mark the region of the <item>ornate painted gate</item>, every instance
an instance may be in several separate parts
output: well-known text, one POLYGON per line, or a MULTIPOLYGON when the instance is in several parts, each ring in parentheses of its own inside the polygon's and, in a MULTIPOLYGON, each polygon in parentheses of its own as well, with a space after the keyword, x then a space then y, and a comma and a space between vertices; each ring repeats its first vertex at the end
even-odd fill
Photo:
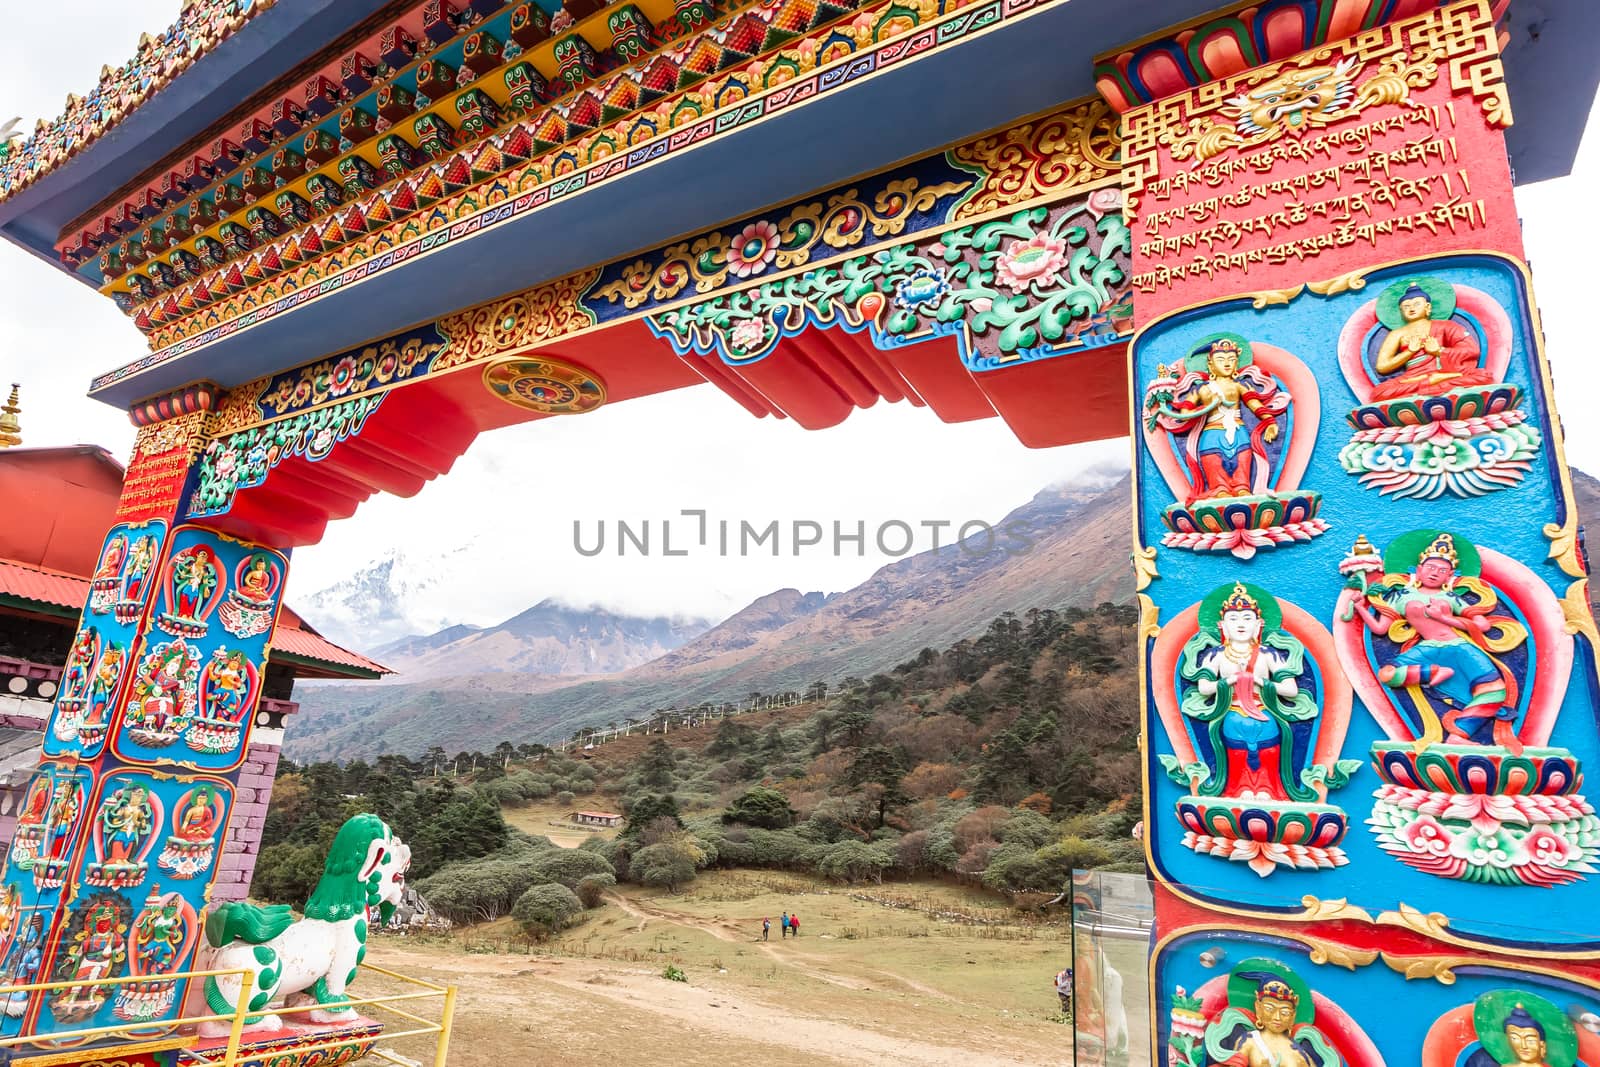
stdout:
MULTIPOLYGON (((1129 11, 1095 0, 619 5, 373 4, 369 22, 328 30, 310 0, 192 7, 165 67, 144 56, 0 163, 0 231, 39 252, 41 226, 67 269, 108 292, 150 337, 151 353, 94 381, 93 395, 131 408, 140 438, 0 895, 7 976, 141 976, 127 996, 67 988, 7 1014, 8 1035, 127 1024, 129 1034, 174 1014, 211 878, 226 859, 229 806, 262 783, 237 776, 289 555, 376 492, 415 494, 486 430, 709 382, 750 413, 823 429, 880 400, 915 404, 950 422, 998 416, 1036 448, 1132 434, 1145 723, 1145 835, 1157 898, 1148 1011, 1153 1056, 1178 1066, 1600 1064, 1599 821, 1581 778, 1599 756, 1595 638, 1584 552, 1515 211, 1508 151, 1534 154, 1562 136, 1543 122, 1517 147, 1500 55, 1535 45, 1489 0, 1269 0, 1206 16, 1179 0, 1129 11), (158 116, 184 93, 184 69, 271 54, 271 89, 193 100, 192 140, 121 151, 99 140, 112 125, 152 138, 131 98, 158 116), (1065 76, 1040 39, 1107 50, 1065 76), (993 71, 995 93, 950 90, 961 67, 993 71), (26 221, 23 210, 71 203, 77 215, 26 221), (238 137, 198 126, 211 109, 238 137)), ((1084 1015, 1109 1058, 1120 1051, 1106 1019, 1084 1015)))

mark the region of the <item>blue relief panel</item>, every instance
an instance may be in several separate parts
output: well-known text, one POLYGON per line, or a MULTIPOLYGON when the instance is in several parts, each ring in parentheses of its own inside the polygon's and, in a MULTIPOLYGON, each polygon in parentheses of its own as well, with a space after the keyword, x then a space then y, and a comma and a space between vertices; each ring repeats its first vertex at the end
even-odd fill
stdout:
POLYGON ((1510 964, 1492 966, 1469 959, 1446 959, 1425 977, 1406 977, 1406 959, 1385 960, 1374 951, 1352 951, 1323 943, 1222 928, 1183 932, 1160 945, 1152 967, 1156 1052, 1169 1067, 1255 1067, 1262 1064, 1304 1064, 1308 1067, 1382 1067, 1386 1064, 1431 1067, 1500 1067, 1525 1063, 1561 1067, 1595 1067, 1600 1058, 1600 999, 1594 990, 1533 967, 1510 964))
POLYGON ((1487 254, 1420 259, 1376 269, 1356 285, 1254 304, 1247 295, 1181 311, 1147 325, 1131 345, 1133 383, 1143 402, 1136 439, 1139 543, 1157 550, 1148 588, 1162 627, 1146 645, 1148 845, 1158 876, 1194 898, 1267 913, 1300 912, 1304 897, 1345 898, 1375 914, 1408 903, 1448 915, 1455 934, 1510 945, 1529 937, 1562 949, 1600 943, 1589 917, 1600 910, 1600 821, 1582 791, 1582 772, 1598 760, 1594 631, 1580 578, 1586 566, 1555 449, 1547 385, 1523 269, 1516 261, 1487 254), (1545 915, 1536 934, 1502 925, 1545 915))
POLYGON ((113 730, 112 751, 121 761, 143 765, 175 765, 203 771, 229 771, 243 762, 245 739, 261 688, 268 642, 276 617, 289 560, 282 553, 230 539, 194 526, 174 530, 171 553, 161 572, 152 608, 151 625, 132 664, 125 709, 113 730))
POLYGON ((155 584, 167 532, 166 522, 154 520, 141 523, 115 525, 108 533, 91 580, 91 592, 66 661, 55 705, 42 743, 46 756, 74 756, 90 760, 102 752, 139 625, 155 584))
MULTIPOLYGON (((66 893, 75 856, 81 848, 90 814, 94 783, 90 768, 46 761, 39 766, 23 791, 16 826, 6 854, 4 878, 0 885, 0 984, 22 984, 43 981, 42 968, 51 948, 52 920, 66 893)), ((30 993, 16 993, 0 999, 0 1036, 17 1035, 30 1001, 30 993)))
POLYGON ((184 982, 161 977, 185 968, 201 933, 200 914, 223 841, 233 796, 231 784, 212 776, 177 776, 130 768, 106 774, 89 812, 73 880, 77 887, 55 941, 46 954, 47 980, 64 982, 135 975, 140 981, 110 987, 85 985, 47 992, 31 1007, 32 1033, 43 1035, 61 1031, 127 1024, 131 1027, 170 1016, 182 999, 184 982))

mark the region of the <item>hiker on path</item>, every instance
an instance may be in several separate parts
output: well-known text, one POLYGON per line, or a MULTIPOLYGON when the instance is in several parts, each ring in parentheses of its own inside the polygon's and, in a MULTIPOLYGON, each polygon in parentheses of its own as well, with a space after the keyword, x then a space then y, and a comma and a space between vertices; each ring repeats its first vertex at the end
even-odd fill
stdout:
POLYGON ((790 933, 791 920, 788 913, 784 912, 781 917, 781 938, 786 939, 790 933))
POLYGON ((798 916, 792 914, 789 919, 791 934, 798 939, 800 926, 798 916))
POLYGON ((762 940, 766 942, 769 938, 771 922, 769 917, 764 917, 762 921, 762 940))
POLYGON ((1073 1004, 1073 973, 1071 968, 1065 968, 1055 976, 1055 987, 1060 1001, 1062 1014, 1071 1015, 1073 1004))

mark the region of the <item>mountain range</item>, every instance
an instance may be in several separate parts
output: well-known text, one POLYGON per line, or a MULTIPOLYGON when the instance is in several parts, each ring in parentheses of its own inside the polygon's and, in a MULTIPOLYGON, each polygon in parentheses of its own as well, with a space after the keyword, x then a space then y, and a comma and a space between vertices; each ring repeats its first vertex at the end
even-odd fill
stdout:
MULTIPOLYGON (((987 532, 886 565, 854 589, 832 594, 783 589, 767 594, 714 627, 701 620, 643 619, 545 602, 493 628, 451 626, 426 636, 407 636, 372 650, 373 657, 399 672, 388 684, 302 686, 296 693, 302 707, 287 740, 291 756, 368 757, 386 751, 419 752, 436 743, 455 751, 507 739, 551 741, 581 728, 699 702, 802 689, 813 681, 881 671, 927 647, 942 648, 977 633, 1002 612, 1126 600, 1133 592, 1128 557, 1127 477, 1043 490, 987 532)), ((394 611, 405 595, 384 584, 400 570, 386 560, 306 602, 308 615, 323 605, 338 605, 342 614, 359 612, 358 590, 370 590, 375 612, 394 611)))
POLYGON ((548 599, 498 625, 484 628, 458 624, 425 636, 410 635, 375 649, 372 656, 395 671, 395 679, 410 682, 482 672, 567 676, 612 674, 655 660, 711 629, 713 621, 701 619, 644 618, 617 614, 600 608, 576 609, 548 599))
MULTIPOLYGON (((544 602, 492 628, 456 626, 391 642, 372 653, 400 673, 387 684, 303 686, 296 692, 303 708, 287 738, 292 757, 369 757, 388 750, 415 754, 436 743, 454 751, 501 741, 553 741, 580 729, 647 715, 654 710, 806 688, 811 682, 883 671, 928 647, 939 649, 977 634, 1002 612, 1129 600, 1133 591, 1128 556, 1129 483, 1125 476, 1119 482, 1048 488, 996 525, 996 539, 948 545, 885 565, 860 586, 834 595, 784 588, 763 596, 714 627, 703 620, 647 619, 544 602)), ((387 560, 343 583, 335 599, 347 611, 359 611, 358 589, 374 591, 373 612, 395 611, 406 593, 385 585, 387 560)), ((1579 516, 1600 514, 1600 480, 1573 471, 1579 516)))

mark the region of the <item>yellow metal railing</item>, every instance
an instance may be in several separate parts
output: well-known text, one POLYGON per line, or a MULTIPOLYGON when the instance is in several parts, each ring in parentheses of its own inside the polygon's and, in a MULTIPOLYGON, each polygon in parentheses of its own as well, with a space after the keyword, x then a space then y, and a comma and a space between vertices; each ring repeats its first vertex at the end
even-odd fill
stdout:
MULTIPOLYGON (((414 1028, 371 1035, 373 1041, 436 1036, 433 1067, 446 1066, 457 990, 369 964, 360 970, 386 977, 417 990, 369 997, 351 997, 329 1004, 316 1004, 251 1011, 248 1007, 254 987, 253 972, 240 969, 175 972, 159 976, 162 982, 237 976, 241 980, 237 1002, 232 1013, 186 1016, 144 1024, 103 1026, 0 1039, 0 1049, 12 1050, 20 1067, 48 1064, 70 1045, 80 1046, 97 1038, 138 1032, 143 1036, 128 1039, 127 1046, 181 1048, 185 1061, 210 1067, 236 1067, 263 1056, 241 1051, 248 1018, 268 1013, 282 1017, 318 1011, 371 1008, 407 1021, 414 1028), (191 1034, 180 1035, 179 1030, 213 1022, 227 1022, 230 1027, 226 1045, 201 1051, 192 1047, 199 1039, 191 1034), (394 1005, 398 1003, 438 999, 442 1006, 437 1022, 394 1005)), ((86 979, 0 986, 0 1002, 14 994, 150 983, 155 976, 129 976, 112 978, 86 979)), ((294 1045, 298 1054, 361 1044, 369 1038, 334 1035, 326 1040, 294 1045)), ((406 1067, 414 1062, 375 1048, 367 1054, 406 1067)), ((102 1046, 95 1051, 115 1051, 118 1046, 102 1046)))

